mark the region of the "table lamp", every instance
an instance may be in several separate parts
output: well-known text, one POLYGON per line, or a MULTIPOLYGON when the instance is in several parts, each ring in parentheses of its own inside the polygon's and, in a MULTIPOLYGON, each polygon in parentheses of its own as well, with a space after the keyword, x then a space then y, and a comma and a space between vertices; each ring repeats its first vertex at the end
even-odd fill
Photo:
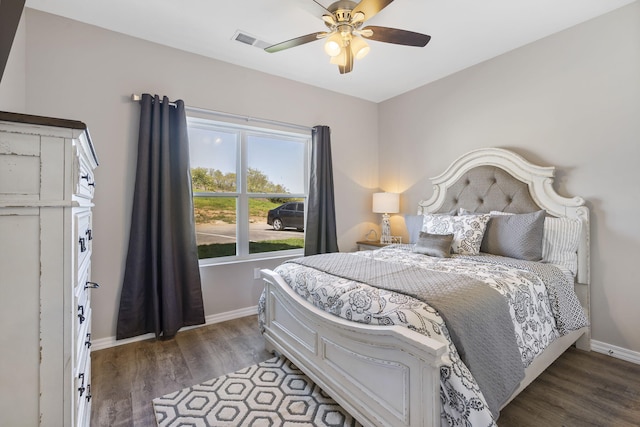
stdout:
POLYGON ((387 244, 391 243, 391 238, 389 213, 399 213, 399 194, 383 192, 381 193, 373 193, 373 213, 382 213, 382 230, 380 242, 382 244, 387 244))

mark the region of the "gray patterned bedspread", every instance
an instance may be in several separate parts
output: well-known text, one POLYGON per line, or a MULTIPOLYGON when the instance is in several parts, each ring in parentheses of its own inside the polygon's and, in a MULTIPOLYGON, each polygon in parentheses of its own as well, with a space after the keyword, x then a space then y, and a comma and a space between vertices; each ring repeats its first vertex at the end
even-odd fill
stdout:
MULTIPOLYGON (((361 282, 329 274, 295 263, 284 263, 274 269, 296 293, 321 310, 352 321, 368 324, 403 326, 447 345, 448 351, 444 356, 440 372, 441 380, 442 426, 496 426, 495 419, 477 382, 460 356, 443 318, 434 307, 408 295, 367 285, 361 282)), ((507 302, 522 363, 525 368, 555 339, 569 330, 577 329, 587 325, 586 317, 573 291, 573 285, 559 270, 554 272, 552 267, 545 272, 540 271, 540 263, 514 262, 510 259, 484 255, 463 257, 455 255, 450 258, 435 258, 412 252, 412 245, 391 245, 379 250, 355 252, 353 256, 369 258, 441 272, 451 272, 472 277, 499 292, 507 302)), ((259 305, 260 320, 263 320, 265 296, 263 292, 259 305)))
POLYGON ((316 269, 345 279, 357 281, 379 288, 401 293, 428 303, 437 310, 446 323, 452 340, 462 360, 468 367, 482 391, 493 416, 497 418, 500 408, 517 388, 524 377, 524 369, 515 337, 514 327, 510 317, 508 304, 499 292, 470 276, 448 272, 434 271, 422 268, 345 253, 334 253, 304 257, 288 261, 316 269))

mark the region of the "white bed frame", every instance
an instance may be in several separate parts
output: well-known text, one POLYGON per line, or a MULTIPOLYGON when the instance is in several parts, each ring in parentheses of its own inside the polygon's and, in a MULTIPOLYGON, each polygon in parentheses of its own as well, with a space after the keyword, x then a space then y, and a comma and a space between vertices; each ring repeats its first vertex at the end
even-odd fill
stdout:
MULTIPOLYGON (((376 326, 350 322, 316 308, 294 292, 279 275, 270 270, 262 270, 266 294, 264 335, 269 349, 285 355, 348 412, 365 426, 410 426, 433 427, 440 426, 440 370, 443 356, 447 350, 445 345, 401 326, 376 326)), ((558 195, 552 187, 555 168, 533 165, 515 153, 499 148, 487 148, 473 151, 461 156, 441 175, 432 179, 434 192, 431 198, 419 203, 419 213, 437 211, 442 204, 447 189, 465 173, 476 166, 491 165, 499 167, 529 186, 531 196, 538 205, 554 216, 576 218, 582 220, 583 230, 578 252, 577 294, 589 319, 589 213, 581 197, 567 198, 558 195)), ((590 350, 590 328, 584 328, 562 337, 550 345, 526 370, 526 377, 510 400, 529 384, 572 344, 584 350, 590 350)))

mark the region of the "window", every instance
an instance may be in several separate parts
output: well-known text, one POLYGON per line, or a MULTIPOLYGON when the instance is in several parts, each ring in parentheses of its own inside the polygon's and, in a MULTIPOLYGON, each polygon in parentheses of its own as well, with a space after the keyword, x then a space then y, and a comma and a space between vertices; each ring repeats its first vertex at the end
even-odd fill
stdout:
POLYGON ((304 245, 305 204, 308 192, 308 174, 310 135, 299 134, 224 123, 198 118, 188 117, 188 125, 195 224, 199 258, 206 259, 229 257, 248 259, 274 252, 289 251, 300 253, 304 245))

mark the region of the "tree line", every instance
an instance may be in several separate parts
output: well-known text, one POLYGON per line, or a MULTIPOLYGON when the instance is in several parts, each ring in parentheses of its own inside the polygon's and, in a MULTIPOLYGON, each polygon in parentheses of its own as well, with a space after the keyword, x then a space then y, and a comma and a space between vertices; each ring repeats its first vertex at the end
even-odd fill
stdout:
MULTIPOLYGON (((194 192, 236 192, 237 174, 232 172, 224 173, 217 169, 198 167, 191 169, 192 188, 194 192)), ((248 168, 247 173, 247 191, 251 193, 273 193, 288 194, 289 190, 285 186, 271 182, 265 174, 259 170, 254 168, 248 168)), ((271 198, 268 200, 278 203, 283 202, 280 198, 271 198)))

